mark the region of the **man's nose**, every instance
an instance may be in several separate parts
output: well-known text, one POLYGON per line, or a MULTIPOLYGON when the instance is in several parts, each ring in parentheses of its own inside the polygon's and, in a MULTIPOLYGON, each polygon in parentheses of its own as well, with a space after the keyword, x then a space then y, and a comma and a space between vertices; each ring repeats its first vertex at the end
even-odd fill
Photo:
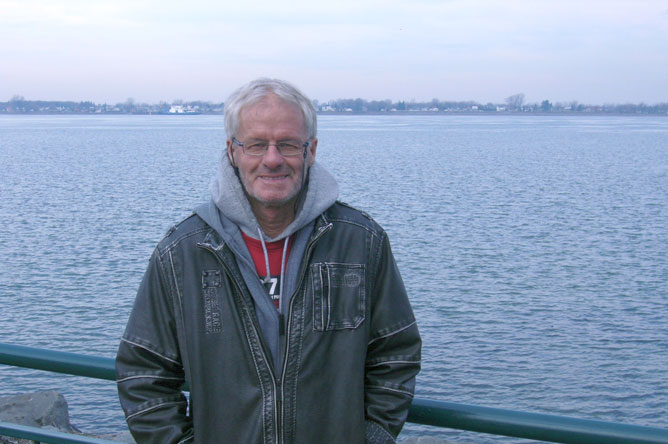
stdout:
POLYGON ((280 153, 276 145, 274 144, 270 144, 267 149, 267 151, 263 157, 263 162, 266 166, 270 168, 274 168, 278 166, 284 162, 284 158, 280 153))

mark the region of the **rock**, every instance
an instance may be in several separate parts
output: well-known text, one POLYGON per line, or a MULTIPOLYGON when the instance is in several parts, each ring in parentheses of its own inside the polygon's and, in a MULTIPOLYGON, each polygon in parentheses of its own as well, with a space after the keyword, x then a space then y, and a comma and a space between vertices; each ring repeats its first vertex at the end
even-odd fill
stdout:
POLYGON ((27 394, 4 397, 0 397, 0 421, 7 422, 36 427, 53 427, 61 431, 69 433, 80 433, 70 422, 67 403, 64 397, 56 391, 43 391, 27 394))
POLYGON ((34 441, 15 438, 12 438, 0 436, 0 444, 34 444, 34 441))
MULTIPOLYGON (((67 403, 64 397, 56 391, 44 391, 28 394, 4 397, 0 397, 0 422, 7 422, 29 426, 56 430, 62 432, 99 438, 120 443, 131 444, 135 443, 128 430, 117 433, 99 436, 83 433, 70 423, 67 403)), ((33 440, 26 440, 10 437, 0 436, 0 444, 32 444, 33 440)))

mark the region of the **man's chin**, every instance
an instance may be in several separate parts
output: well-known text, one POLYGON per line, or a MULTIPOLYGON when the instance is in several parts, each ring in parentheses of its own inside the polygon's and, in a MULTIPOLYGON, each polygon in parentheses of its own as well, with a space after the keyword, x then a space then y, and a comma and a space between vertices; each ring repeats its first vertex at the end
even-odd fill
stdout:
POLYGON ((294 192, 287 195, 260 195, 250 196, 253 201, 257 204, 264 207, 271 208, 291 207, 295 200, 298 192, 294 192))

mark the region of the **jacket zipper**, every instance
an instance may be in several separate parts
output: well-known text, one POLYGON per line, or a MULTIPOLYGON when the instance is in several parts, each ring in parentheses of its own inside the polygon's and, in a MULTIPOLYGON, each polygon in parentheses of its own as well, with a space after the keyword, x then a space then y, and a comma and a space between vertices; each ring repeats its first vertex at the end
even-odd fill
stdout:
MULTIPOLYGON (((269 368, 269 373, 274 389, 274 403, 275 439, 276 444, 280 444, 284 442, 284 432, 282 423, 284 415, 283 406, 284 391, 283 389, 285 373, 287 368, 287 357, 288 353, 290 336, 287 333, 283 359, 283 369, 280 380, 276 379, 273 371, 269 368)), ((319 240, 321 236, 331 229, 332 224, 328 223, 327 225, 319 229, 318 233, 310 240, 306 248, 300 269, 300 276, 295 292, 302 286, 306 272, 306 265, 314 244, 319 240)), ((198 246, 205 249, 214 255, 225 271, 230 279, 234 284, 238 293, 241 294, 240 285, 233 277, 228 267, 220 257, 213 247, 207 244, 198 244, 198 246)), ((287 324, 287 329, 284 325, 284 315, 279 313, 279 333, 285 334, 290 331, 291 321, 291 315, 294 300, 291 296, 288 309, 287 324)), ((262 337, 254 321, 252 324, 253 328, 257 337, 262 337)), ((269 364, 264 348, 260 347, 261 352, 264 360, 269 364)))
MULTIPOLYGON (((300 268, 299 281, 295 288, 295 293, 291 295, 287 312, 287 325, 284 331, 286 334, 286 341, 283 356, 283 363, 281 375, 277 388, 280 388, 280 399, 279 404, 281 409, 280 416, 282 423, 284 416, 283 408, 284 388, 284 380, 287 369, 288 355, 290 336, 290 330, 292 317, 291 315, 295 298, 293 296, 302 286, 306 273, 306 265, 314 245, 322 236, 331 229, 332 224, 328 223, 327 225, 319 229, 318 233, 310 240, 306 248, 300 268)), ((284 443, 284 428, 281 422, 280 427, 280 439, 279 444, 284 443)), ((283 319, 281 317, 281 327, 283 323, 283 319)))
MULTIPOLYGON (((279 444, 279 410, 282 403, 279 401, 278 396, 279 391, 278 389, 279 385, 270 366, 268 374, 269 373, 274 390, 273 404, 274 408, 273 414, 275 423, 274 428, 275 432, 274 437, 276 444, 279 444)), ((219 262, 234 285, 238 294, 242 294, 239 284, 233 277, 228 267, 220 257, 212 246, 205 244, 197 244, 201 247, 212 253, 217 260, 219 262)), ((254 322, 251 323, 258 338, 263 337, 254 322)), ((264 348, 260 347, 263 359, 268 363, 271 362, 267 357, 264 348)))
POLYGON ((283 313, 279 313, 279 334, 281 337, 285 335, 285 316, 283 313))

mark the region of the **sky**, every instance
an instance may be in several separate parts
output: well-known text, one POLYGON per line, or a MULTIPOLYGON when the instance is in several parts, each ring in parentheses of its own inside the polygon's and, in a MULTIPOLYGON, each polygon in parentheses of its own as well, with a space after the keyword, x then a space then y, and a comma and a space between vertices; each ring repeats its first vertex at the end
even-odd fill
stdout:
POLYGON ((668 0, 318 0, 154 1, 132 0, 0 0, 0 102, 19 94, 29 100, 90 100, 96 103, 143 102, 149 103, 199 100, 222 102, 236 88, 256 77, 278 77, 294 83, 310 97, 323 102, 339 98, 353 98, 428 101, 432 99, 502 103, 510 94, 523 93, 527 103, 576 101, 587 104, 668 102, 668 0))

